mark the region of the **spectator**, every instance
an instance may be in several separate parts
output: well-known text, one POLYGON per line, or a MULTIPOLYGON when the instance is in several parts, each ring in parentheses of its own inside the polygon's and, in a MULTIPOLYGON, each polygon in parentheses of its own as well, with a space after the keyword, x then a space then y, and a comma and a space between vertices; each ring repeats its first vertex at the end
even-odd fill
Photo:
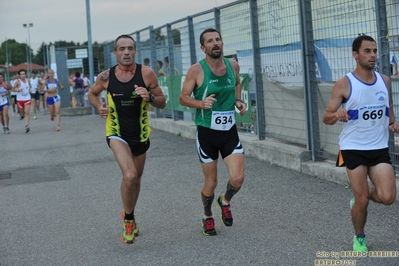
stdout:
MULTIPOLYGON (((171 75, 169 62, 169 58, 167 55, 164 59, 165 66, 166 70, 166 75, 171 75)), ((175 66, 174 69, 174 75, 179 75, 179 71, 175 66)))
POLYGON ((157 75, 158 77, 162 76, 166 76, 165 71, 164 73, 162 66, 163 68, 163 62, 159 60, 157 60, 157 75))
POLYGON ((80 71, 75 73, 75 77, 73 80, 74 96, 78 107, 82 107, 85 105, 84 102, 84 81, 81 77, 80 71))

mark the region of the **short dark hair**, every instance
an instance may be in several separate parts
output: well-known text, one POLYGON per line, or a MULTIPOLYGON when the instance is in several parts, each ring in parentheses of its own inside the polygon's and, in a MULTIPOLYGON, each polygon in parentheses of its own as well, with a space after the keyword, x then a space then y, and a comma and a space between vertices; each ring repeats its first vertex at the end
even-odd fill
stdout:
POLYGON ((161 60, 157 60, 157 61, 161 68, 163 66, 163 62, 161 60))
POLYGON ((37 71, 34 70, 30 73, 34 74, 37 74, 37 71))
POLYGON ((377 42, 370 36, 366 35, 360 35, 353 41, 352 46, 352 51, 359 53, 359 50, 363 41, 377 42))
POLYGON ((169 63, 169 57, 167 55, 164 59, 165 62, 168 63, 169 63))
POLYGON ((207 28, 209 29, 205 29, 201 34, 200 37, 199 41, 200 39, 200 43, 203 47, 204 43, 204 37, 203 37, 205 33, 213 32, 217 32, 219 34, 221 41, 222 39, 222 37, 219 31, 213 28, 207 28))
POLYGON ((136 43, 132 36, 125 34, 123 34, 119 36, 115 39, 114 44, 114 48, 115 52, 117 47, 116 46, 118 40, 122 38, 126 38, 131 39, 134 43, 134 49, 136 49, 136 43))
POLYGON ((75 77, 78 78, 81 76, 80 72, 75 72, 75 77))
POLYGON ((18 74, 19 76, 21 72, 25 72, 26 75, 26 70, 25 69, 21 69, 18 71, 18 74))
POLYGON ((148 58, 144 58, 144 61, 143 59, 144 64, 149 64, 150 63, 150 59, 148 58))

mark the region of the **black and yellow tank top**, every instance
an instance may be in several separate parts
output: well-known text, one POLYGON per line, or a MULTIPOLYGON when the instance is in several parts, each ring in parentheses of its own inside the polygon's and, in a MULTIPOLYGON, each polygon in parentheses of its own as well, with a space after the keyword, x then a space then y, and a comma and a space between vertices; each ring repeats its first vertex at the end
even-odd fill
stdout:
POLYGON ((132 79, 125 83, 118 80, 115 75, 115 70, 116 66, 112 67, 109 72, 109 82, 107 90, 108 108, 108 115, 106 123, 106 136, 116 136, 120 137, 129 143, 134 142, 146 142, 149 138, 151 130, 149 125, 148 116, 149 103, 136 94, 134 86, 147 87, 142 76, 142 69, 140 64, 137 64, 135 74, 132 79))

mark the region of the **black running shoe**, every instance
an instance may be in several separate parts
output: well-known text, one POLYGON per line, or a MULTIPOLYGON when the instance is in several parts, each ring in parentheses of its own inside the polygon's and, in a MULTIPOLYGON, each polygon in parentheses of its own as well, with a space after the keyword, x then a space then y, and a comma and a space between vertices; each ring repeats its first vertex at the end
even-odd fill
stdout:
POLYGON ((231 207, 230 204, 225 206, 222 205, 222 199, 223 195, 217 198, 217 203, 221 211, 220 219, 222 223, 226 226, 232 226, 233 224, 233 219, 231 211, 231 207))
POLYGON ((207 236, 210 236, 217 235, 217 233, 215 229, 214 223, 214 219, 212 218, 203 218, 201 221, 201 223, 203 227, 203 234, 207 236))
POLYGON ((19 120, 23 120, 24 118, 24 116, 21 116, 19 120))

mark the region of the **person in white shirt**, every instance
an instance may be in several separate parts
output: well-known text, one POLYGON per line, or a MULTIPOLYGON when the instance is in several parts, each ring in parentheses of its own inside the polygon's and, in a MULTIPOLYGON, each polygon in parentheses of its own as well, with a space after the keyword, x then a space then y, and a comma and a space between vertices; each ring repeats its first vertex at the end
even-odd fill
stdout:
MULTIPOLYGON (((391 79, 387 76, 379 73, 374 70, 377 58, 377 43, 371 36, 361 35, 354 40, 352 46, 352 55, 356 62, 356 68, 335 83, 332 89, 330 100, 323 118, 323 122, 328 125, 333 125, 338 122, 342 122, 342 129, 339 139, 340 151, 336 166, 345 166, 354 196, 350 201, 352 223, 354 228, 353 251, 362 252, 367 252, 368 248, 366 244, 365 226, 367 219, 367 209, 370 200, 376 203, 387 205, 394 203, 396 196, 396 182, 388 145, 390 132, 399 133, 399 125, 395 120, 395 116, 393 108, 391 79), (373 185, 369 186, 368 177, 373 185)), ((378 219, 380 223, 383 219, 378 219)))
POLYGON ((32 104, 31 105, 33 109, 34 115, 33 119, 35 120, 37 119, 37 115, 36 114, 38 108, 39 110, 40 100, 40 94, 39 89, 40 91, 39 84, 39 79, 36 75, 36 71, 32 71, 30 80, 31 90, 31 100, 32 104))
MULTIPOLYGON (((18 115, 19 117, 19 111, 17 108, 18 114, 16 112, 15 107, 17 102, 16 98, 17 92, 11 91, 10 96, 11 94, 11 102, 13 111, 12 116, 18 115)), ((15 83, 15 82, 18 78, 18 74, 14 74, 11 81, 10 82, 10 83, 11 89, 15 83)))
POLYGON ((0 73, 0 122, 3 126, 4 135, 5 134, 9 134, 9 116, 8 112, 10 103, 9 96, 10 88, 8 84, 4 81, 4 77, 2 73, 0 73))
POLYGON ((17 92, 17 104, 20 111, 21 116, 20 120, 23 120, 25 117, 25 133, 29 133, 30 129, 29 127, 30 115, 31 95, 30 94, 31 88, 29 79, 26 78, 26 74, 25 70, 20 70, 18 73, 20 78, 16 80, 12 88, 12 91, 17 92))

